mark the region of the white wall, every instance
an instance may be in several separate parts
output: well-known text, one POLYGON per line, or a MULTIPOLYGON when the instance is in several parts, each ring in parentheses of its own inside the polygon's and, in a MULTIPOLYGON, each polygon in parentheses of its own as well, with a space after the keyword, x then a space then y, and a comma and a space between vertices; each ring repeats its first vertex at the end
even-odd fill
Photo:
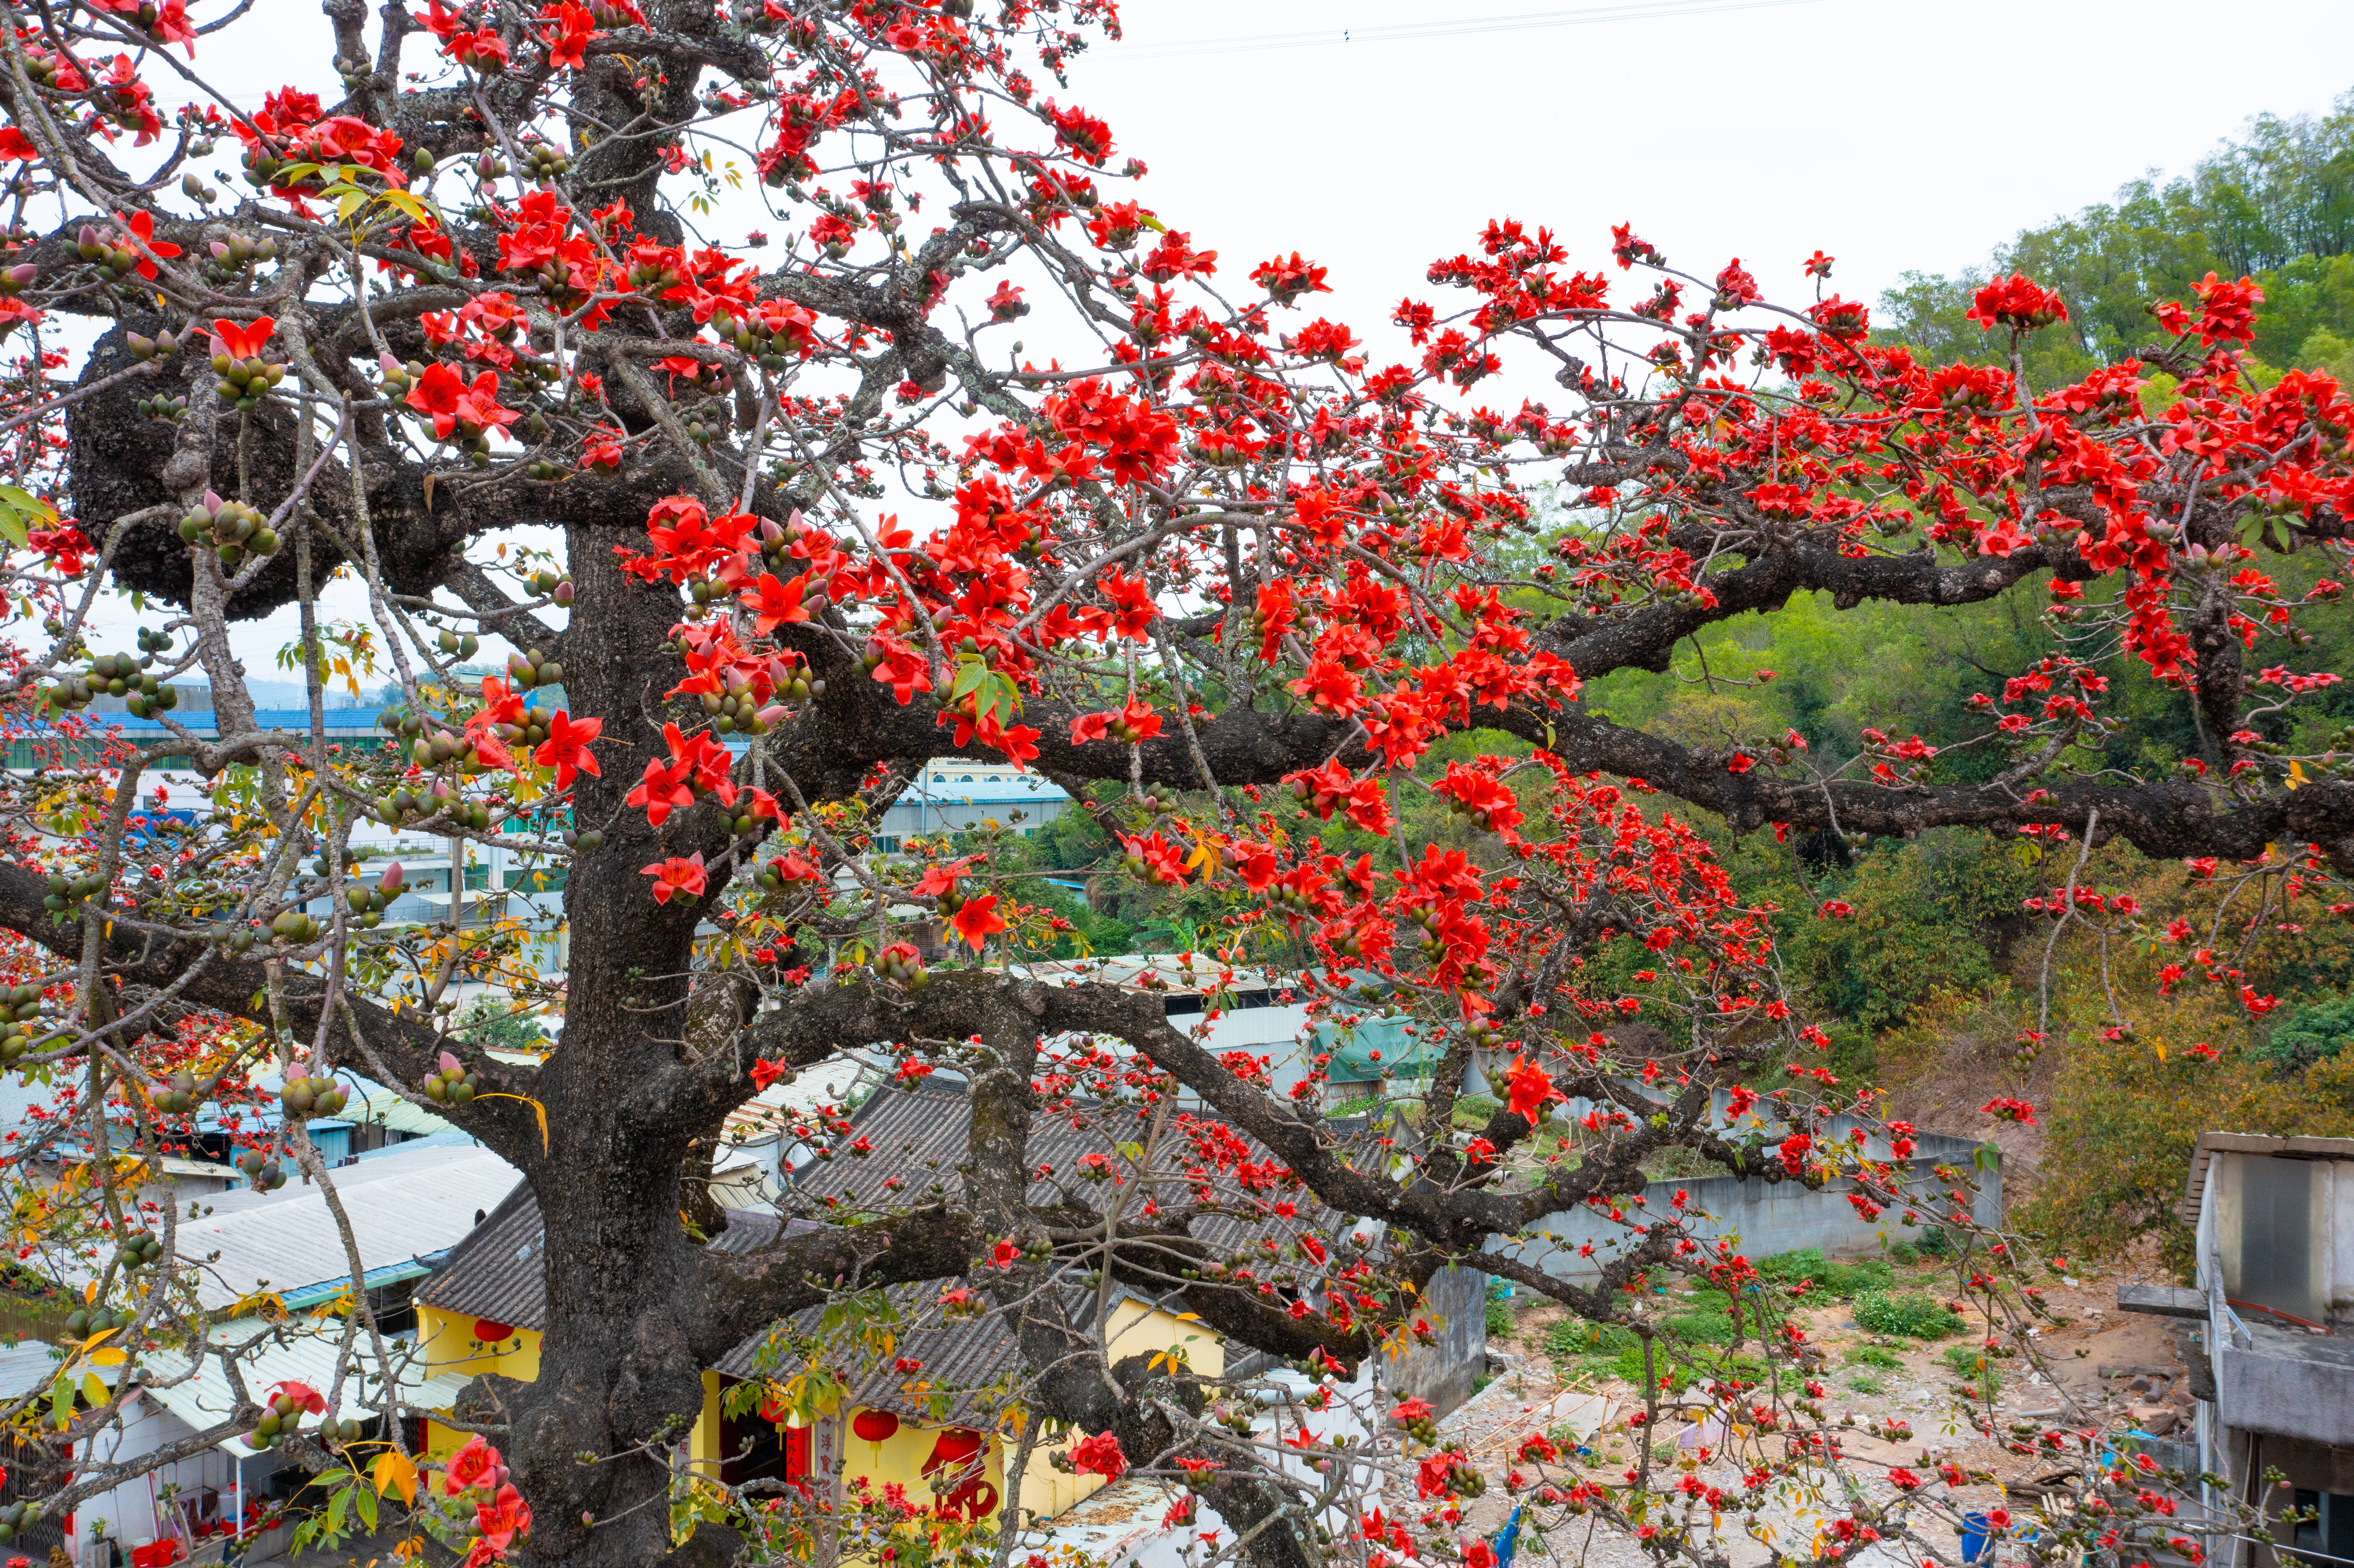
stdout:
MULTIPOLYGON (((129 1546, 158 1537, 158 1505, 166 1484, 175 1484, 185 1492, 207 1485, 217 1489, 224 1518, 234 1508, 235 1460, 217 1446, 209 1446, 198 1455, 175 1461, 106 1493, 84 1499, 69 1518, 68 1550, 78 1560, 93 1521, 103 1521, 106 1535, 129 1546)), ((130 1462, 196 1434, 154 1399, 142 1395, 135 1396, 126 1406, 121 1425, 98 1435, 77 1449, 81 1464, 130 1462)))
POLYGON ((2327 1270, 2331 1314, 2354 1313, 2354 1162, 2334 1160, 2319 1163, 2327 1177, 2317 1171, 2317 1208, 2328 1216, 2328 1266, 2327 1270))

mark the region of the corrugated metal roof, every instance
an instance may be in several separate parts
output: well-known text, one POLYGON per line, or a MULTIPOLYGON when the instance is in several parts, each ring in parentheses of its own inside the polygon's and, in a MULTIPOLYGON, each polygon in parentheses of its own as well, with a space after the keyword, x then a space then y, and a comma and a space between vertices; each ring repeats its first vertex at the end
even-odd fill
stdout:
MULTIPOLYGON (((347 1166, 333 1172, 338 1197, 348 1215, 364 1268, 374 1270, 444 1252, 474 1229, 476 1212, 493 1208, 520 1180, 514 1169, 492 1151, 470 1146, 440 1146, 347 1166)), ((199 1268, 198 1299, 207 1310, 226 1308, 258 1289, 289 1293, 348 1277, 345 1242, 319 1188, 293 1183, 277 1192, 225 1195, 204 1218, 178 1223, 178 1255, 199 1268)))
MULTIPOLYGON (((1001 1318, 990 1317, 965 1322, 897 1330, 893 1356, 921 1362, 920 1372, 901 1372, 890 1360, 878 1362, 852 1390, 847 1404, 887 1409, 928 1423, 970 1421, 978 1414, 992 1411, 1001 1393, 1012 1392, 1011 1377, 1020 1367, 1017 1339, 1001 1318), (934 1390, 949 1403, 936 1409, 934 1390)), ((771 1334, 752 1335, 720 1360, 716 1370, 727 1376, 748 1379, 792 1373, 796 1363, 790 1351, 780 1352, 764 1372, 759 1363, 771 1334)), ((885 1293, 905 1321, 919 1319, 931 1294, 928 1287, 901 1287, 885 1293)), ((786 1327, 789 1336, 810 1337, 821 1331, 822 1308, 813 1308, 796 1315, 786 1327)), ((845 1351, 843 1361, 854 1365, 859 1357, 845 1351)))
POLYGON ((363 1123, 380 1125, 387 1130, 417 1137, 452 1129, 452 1123, 402 1098, 397 1092, 387 1089, 370 1097, 355 1109, 353 1119, 363 1123))
POLYGON ((34 1339, 14 1345, 0 1347, 0 1401, 12 1401, 48 1385, 62 1362, 50 1344, 34 1339))
MULTIPOLYGON (((179 1351, 159 1351, 143 1358, 142 1393, 193 1430, 201 1431, 230 1417, 238 1402, 221 1361, 221 1350, 236 1354, 248 1394, 259 1400, 275 1383, 299 1380, 325 1396, 334 1387, 343 1324, 270 1324, 256 1319, 239 1319, 213 1325, 207 1332, 207 1351, 189 1376, 190 1359, 179 1351), (272 1342, 256 1345, 266 1335, 272 1342)), ((467 1379, 443 1376, 426 1382, 412 1373, 402 1380, 401 1395, 425 1409, 445 1409, 467 1379)), ((355 1358, 347 1372, 341 1408, 347 1413, 360 1409, 363 1394, 372 1402, 382 1391, 379 1383, 362 1384, 365 1336, 355 1343, 355 1358)), ((223 1451, 240 1457, 249 1452, 241 1436, 215 1445, 223 1451)), ((382 1369, 368 1368, 365 1375, 373 1380, 382 1369)))
MULTIPOLYGON (((452 1255, 416 1296, 419 1305, 542 1332, 547 1322, 543 1262, 543 1224, 529 1187, 521 1185, 452 1255)), ((905 1332, 897 1354, 924 1361, 926 1376, 944 1386, 965 1388, 989 1383, 1013 1364, 1014 1339, 994 1319, 905 1332)), ((778 1215, 730 1210, 728 1228, 714 1242, 716 1250, 742 1254, 764 1245, 779 1233, 778 1215)), ((885 1363, 854 1393, 854 1401, 921 1414, 919 1404, 904 1391, 910 1379, 885 1363)), ((738 1379, 761 1375, 758 1363, 770 1333, 765 1330, 749 1337, 718 1361, 716 1370, 738 1379)), ((901 1287, 889 1293, 903 1316, 915 1317, 927 1293, 921 1287, 901 1287)), ((788 1333, 804 1336, 818 1332, 822 1308, 811 1308, 789 1320, 788 1333)), ((812 1229, 806 1222, 785 1222, 788 1230, 812 1229)), ((964 1413, 970 1401, 960 1397, 951 1416, 964 1413)))

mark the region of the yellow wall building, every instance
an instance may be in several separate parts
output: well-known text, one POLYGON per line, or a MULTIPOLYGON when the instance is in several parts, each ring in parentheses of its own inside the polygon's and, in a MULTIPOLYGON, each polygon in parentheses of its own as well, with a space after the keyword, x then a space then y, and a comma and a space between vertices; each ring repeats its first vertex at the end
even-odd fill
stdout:
MULTIPOLYGON (((912 1501, 938 1506, 935 1480, 951 1490, 950 1504, 985 1520, 1001 1511, 1005 1497, 1005 1463, 1019 1443, 1019 1416, 1002 1422, 962 1396, 954 1396, 947 1421, 920 1418, 938 1395, 919 1372, 901 1375, 886 1365, 805 1439, 750 1414, 730 1418, 723 1409, 726 1390, 743 1379, 717 1367, 704 1372, 704 1407, 684 1446, 688 1467, 716 1479, 735 1479, 727 1470, 793 1451, 822 1474, 838 1455, 842 1485, 902 1486, 912 1501), (878 1443, 859 1436, 860 1416, 871 1411, 890 1416, 896 1428, 878 1443), (979 1467, 962 1457, 978 1447, 979 1467)), ((526 1188, 518 1188, 417 1295, 420 1372, 424 1379, 495 1373, 528 1383, 538 1373, 545 1304, 538 1275, 539 1217, 526 1188)), ((1114 1361, 1138 1353, 1168 1352, 1213 1377, 1225 1370, 1225 1345, 1205 1326, 1149 1303, 1123 1296, 1111 1308, 1109 1347, 1114 1361)), ((909 1332, 899 1351, 930 1362, 953 1358, 966 1387, 985 1383, 1019 1363, 1012 1335, 999 1324, 945 1325, 909 1332)), ((1052 1518, 1099 1489, 1103 1478, 1058 1471, 1049 1457, 1068 1446, 1068 1437, 1035 1446, 1023 1478, 1018 1505, 1032 1518, 1052 1518)), ((467 1434, 429 1419, 419 1446, 428 1459, 442 1459, 463 1445, 467 1434)), ((731 1354, 723 1364, 749 1374, 764 1334, 731 1354)), ((782 1467, 753 1473, 786 1476, 782 1467)))

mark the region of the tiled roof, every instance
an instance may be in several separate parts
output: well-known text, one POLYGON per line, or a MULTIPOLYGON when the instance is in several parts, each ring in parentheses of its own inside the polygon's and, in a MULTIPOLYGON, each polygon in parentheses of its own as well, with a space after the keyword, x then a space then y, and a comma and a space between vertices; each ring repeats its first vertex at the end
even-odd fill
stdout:
MULTIPOLYGON (((415 1293, 419 1304, 538 1331, 545 1330, 547 1319, 543 1255, 543 1226, 535 1198, 527 1183, 518 1183, 512 1193, 456 1248, 434 1277, 415 1293)), ((729 1210, 727 1227, 712 1244, 723 1253, 747 1254, 775 1237, 781 1221, 772 1213, 729 1210)))
MULTIPOLYGON (((860 1211, 902 1208, 962 1193, 959 1166, 966 1155, 970 1118, 965 1083, 935 1075, 912 1089, 888 1088, 876 1092, 854 1115, 856 1133, 869 1141, 874 1153, 861 1159, 840 1152, 849 1139, 836 1143, 833 1158, 805 1165, 795 1172, 794 1189, 811 1205, 860 1211)), ((1092 1152, 1106 1155, 1126 1181, 1136 1176, 1118 1145, 1141 1143, 1150 1128, 1151 1107, 1055 1114, 1042 1107, 1034 1117, 1027 1150, 1035 1175, 1026 1196, 1033 1204, 1051 1204, 1061 1199, 1066 1182, 1085 1199, 1099 1203, 1101 1189, 1081 1176, 1083 1158, 1092 1152)), ((1288 1195, 1299 1209, 1294 1219, 1253 1223, 1214 1216, 1193 1226, 1195 1236, 1229 1250, 1268 1233, 1281 1244, 1302 1230, 1329 1234, 1338 1223, 1305 1188, 1288 1195)), ((1191 1160, 1191 1143, 1182 1136, 1165 1136, 1149 1195, 1165 1210, 1192 1202, 1193 1187, 1182 1172, 1191 1160)), ((1171 1131, 1208 1119, 1193 1109, 1171 1131)), ((1264 1149, 1248 1142, 1248 1156, 1262 1162, 1271 1158, 1264 1149)), ((1230 1182, 1220 1181, 1220 1197, 1229 1196, 1230 1182)), ((1132 1213, 1146 1194, 1138 1194, 1128 1204, 1132 1213)))
MULTIPOLYGON (((962 1085, 928 1080, 912 1090, 890 1089, 876 1093, 854 1114, 855 1132, 836 1143, 833 1156, 798 1172, 791 1195, 802 1203, 860 1212, 913 1207, 960 1195, 971 1108, 962 1085), (874 1151, 862 1159, 841 1151, 863 1135, 874 1151)), ((539 1330, 546 1322, 540 1215, 527 1186, 519 1186, 417 1294, 419 1304, 539 1330)), ((852 1403, 894 1409, 928 1421, 966 1419, 1018 1365, 1016 1341, 1001 1319, 990 1318, 899 1330, 895 1356, 922 1361, 921 1381, 949 1394, 946 1409, 933 1409, 925 1393, 908 1391, 912 1379, 885 1360, 851 1393, 852 1403)), ((1028 1150, 1034 1170, 1056 1171, 1090 1199, 1100 1190, 1077 1177, 1083 1155, 1101 1151, 1121 1166, 1118 1143, 1141 1139, 1150 1113, 1121 1109, 1080 1117, 1039 1113, 1028 1150), (1140 1121, 1098 1126, 1096 1114, 1140 1121)), ((1311 1231, 1329 1239, 1340 1233, 1340 1217, 1320 1208, 1304 1190, 1291 1196, 1300 1211, 1291 1218, 1250 1222, 1220 1216, 1196 1222, 1193 1234, 1214 1248, 1233 1252, 1269 1236, 1282 1249, 1295 1234, 1311 1231)), ((728 1226, 713 1243, 721 1251, 744 1255, 811 1222, 731 1209, 728 1226)), ((1192 1202, 1184 1139, 1165 1141, 1169 1154, 1152 1177, 1152 1195, 1165 1209, 1192 1202)), ((760 1376, 759 1355, 771 1334, 763 1330, 721 1357, 716 1370, 733 1377, 760 1376)), ((910 1286, 888 1292, 904 1320, 925 1318, 932 1288, 910 1286)), ((822 1308, 811 1308, 791 1319, 785 1332, 800 1337, 818 1333, 822 1308)), ((1054 1177, 1042 1174, 1029 1191, 1032 1202, 1052 1203, 1062 1191, 1054 1177)), ((1084 1319, 1094 1298, 1074 1292, 1074 1316, 1084 1319)))

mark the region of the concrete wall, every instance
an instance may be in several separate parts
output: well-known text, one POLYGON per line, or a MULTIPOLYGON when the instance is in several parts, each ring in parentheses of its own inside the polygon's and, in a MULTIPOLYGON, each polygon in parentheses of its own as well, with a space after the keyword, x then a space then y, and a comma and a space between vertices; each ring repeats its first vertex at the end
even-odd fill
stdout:
POLYGON ((1451 1410, 1469 1395, 1474 1380, 1486 1371, 1485 1329, 1488 1276, 1477 1270, 1453 1266, 1433 1277, 1414 1316, 1428 1322, 1436 1332, 1434 1344, 1413 1343, 1413 1348, 1384 1370, 1384 1383, 1402 1396, 1422 1397, 1442 1413, 1451 1410))
MULTIPOLYGON (((1696 1236, 1734 1238, 1751 1259, 1812 1246, 1830 1257, 1876 1252, 1884 1237, 1890 1245, 1918 1237, 1921 1230, 1902 1224, 1903 1209, 1892 1207, 1868 1223, 1850 1201, 1854 1184, 1842 1181, 1815 1191, 1794 1182, 1773 1183, 1725 1175, 1650 1182, 1623 1208, 1626 1224, 1588 1210, 1554 1213, 1536 1223, 1522 1239, 1498 1238, 1489 1248, 1561 1279, 1592 1278, 1652 1220, 1673 1213, 1676 1193, 1683 1192, 1696 1236)), ((1981 1173, 1972 1162, 1977 1146, 1967 1140, 1918 1134, 1916 1153, 1906 1162, 1905 1190, 1919 1197, 1923 1221, 1946 1210, 1948 1184, 1934 1174, 1938 1165, 1947 1166, 1977 1182, 1970 1211, 1979 1225, 1999 1225, 2003 1214, 1999 1164, 1981 1173)))

